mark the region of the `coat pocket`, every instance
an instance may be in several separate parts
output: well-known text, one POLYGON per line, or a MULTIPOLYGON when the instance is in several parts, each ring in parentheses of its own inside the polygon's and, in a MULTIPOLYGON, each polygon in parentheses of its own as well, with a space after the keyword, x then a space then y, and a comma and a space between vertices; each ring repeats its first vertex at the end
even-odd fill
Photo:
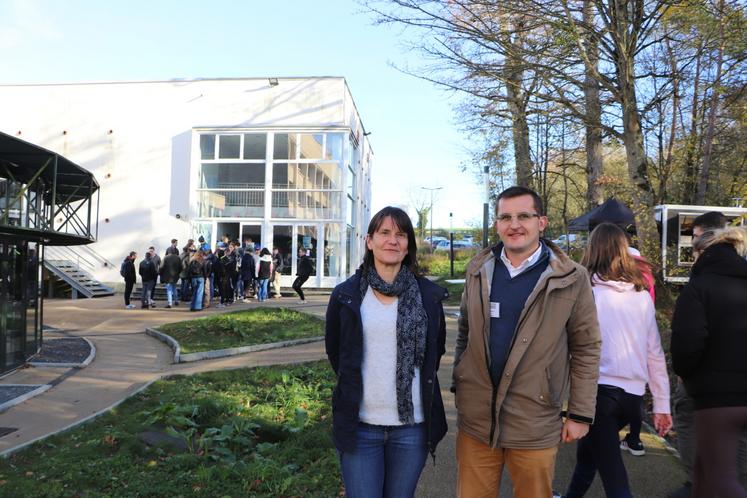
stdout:
POLYGON ((541 404, 558 408, 560 407, 560 396, 553 387, 553 380, 549 368, 545 368, 540 389, 539 400, 541 404))

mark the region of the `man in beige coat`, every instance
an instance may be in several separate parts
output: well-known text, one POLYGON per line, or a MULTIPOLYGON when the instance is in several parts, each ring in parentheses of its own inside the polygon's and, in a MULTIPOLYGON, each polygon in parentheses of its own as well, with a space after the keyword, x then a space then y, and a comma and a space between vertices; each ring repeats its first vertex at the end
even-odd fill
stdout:
POLYGON ((500 194, 497 201, 497 229, 502 242, 476 255, 467 267, 464 292, 462 297, 453 376, 458 416, 457 454, 458 468, 457 495, 462 498, 497 497, 503 468, 507 466, 516 498, 551 497, 555 458, 559 441, 570 442, 585 436, 594 417, 601 341, 591 286, 586 270, 571 260, 556 246, 539 238, 547 223, 541 199, 532 189, 511 187, 500 194), (562 412, 565 401, 568 409, 562 412))

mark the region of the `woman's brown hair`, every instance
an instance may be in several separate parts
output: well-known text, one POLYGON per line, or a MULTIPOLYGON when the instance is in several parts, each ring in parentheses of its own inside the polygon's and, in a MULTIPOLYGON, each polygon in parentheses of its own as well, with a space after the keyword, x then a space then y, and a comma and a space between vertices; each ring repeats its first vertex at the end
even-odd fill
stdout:
MULTIPOLYGON (((417 263, 417 243, 414 229, 410 218, 405 211, 397 207, 387 206, 374 215, 369 224, 367 232, 368 237, 373 237, 374 233, 381 227, 387 217, 391 218, 394 225, 400 230, 407 234, 408 241, 407 254, 402 262, 402 265, 408 267, 415 275, 419 275, 419 269, 417 263)), ((374 266, 373 250, 366 248, 363 262, 360 268, 365 273, 374 266)))
POLYGON ((647 288, 645 280, 632 255, 628 254, 628 241, 624 231, 613 223, 602 223, 595 228, 590 235, 588 244, 581 261, 582 265, 587 268, 591 279, 596 274, 599 279, 605 281, 621 281, 634 284, 636 292, 647 288))

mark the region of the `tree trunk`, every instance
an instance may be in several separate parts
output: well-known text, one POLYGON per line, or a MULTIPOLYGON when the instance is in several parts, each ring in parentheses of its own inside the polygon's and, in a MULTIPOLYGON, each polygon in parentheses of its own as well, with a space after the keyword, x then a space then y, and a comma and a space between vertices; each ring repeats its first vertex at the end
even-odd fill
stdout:
MULTIPOLYGON (((524 51, 525 37, 521 20, 514 19, 512 48, 507 55, 504 71, 507 95, 507 102, 512 121, 512 133, 516 174, 516 184, 520 186, 531 187, 532 179, 532 164, 530 154, 530 138, 526 110, 526 96, 523 88, 524 68, 524 61, 521 55, 524 51)), ((505 36, 510 39, 512 33, 506 33, 505 36)))
POLYGON ((644 145, 644 140, 637 100, 635 72, 634 50, 637 33, 633 30, 629 30, 630 20, 626 0, 614 0, 616 17, 614 38, 616 51, 615 66, 619 87, 618 98, 622 108, 623 136, 629 180, 632 186, 632 208, 635 218, 640 251, 649 261, 656 262, 660 259, 659 249, 660 245, 653 210, 653 192, 648 175, 648 165, 644 145))
MULTIPOLYGON (((585 106, 585 121, 586 137, 585 141, 586 155, 587 195, 586 194, 587 209, 591 210, 604 202, 602 186, 599 181, 603 173, 603 153, 601 119, 602 110, 599 96, 600 92, 599 83, 594 75, 594 69, 598 68, 599 54, 598 47, 592 36, 587 35, 585 42, 589 63, 586 67, 584 84, 585 106)), ((583 13, 584 23, 591 26, 594 22, 595 12, 592 0, 584 0, 583 13)))
POLYGON ((696 152, 699 139, 698 130, 699 90, 701 74, 702 51, 703 47, 702 42, 698 49, 693 86, 693 91, 690 121, 690 131, 686 145, 686 153, 684 162, 685 172, 685 181, 682 196, 682 204, 693 204, 695 200, 695 196, 697 172, 696 152))
POLYGON ((724 24, 724 18, 723 14, 724 4, 722 0, 719 3, 719 45, 717 59, 716 75, 712 86, 711 99, 708 122, 708 126, 706 132, 702 166, 700 172, 696 197, 696 203, 703 206, 706 202, 706 196, 708 184, 716 119, 718 113, 720 89, 724 53, 725 49, 724 24))

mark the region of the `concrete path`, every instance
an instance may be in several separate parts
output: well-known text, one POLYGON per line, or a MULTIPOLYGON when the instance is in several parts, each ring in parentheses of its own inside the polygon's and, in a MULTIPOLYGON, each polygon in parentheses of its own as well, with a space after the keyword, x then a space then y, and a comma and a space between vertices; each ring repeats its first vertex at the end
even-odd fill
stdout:
MULTIPOLYGON (((122 310, 121 297, 88 300, 46 300, 43 323, 64 330, 67 334, 87 337, 97 347, 97 358, 87 368, 69 373, 69 377, 45 393, 12 408, 0 415, 0 427, 17 428, 15 432, 0 438, 0 452, 23 446, 50 433, 57 432, 103 411, 164 375, 193 373, 222 369, 230 369, 282 363, 286 364, 325 358, 322 342, 194 363, 171 365, 172 351, 164 344, 144 334, 145 328, 210 314, 262 306, 279 305, 301 309, 323 318, 328 296, 308 296, 308 304, 300 305, 294 299, 271 300, 266 303, 237 304, 227 309, 211 309, 198 313, 190 313, 184 307, 168 309, 140 310, 122 310)), ((452 316, 447 321, 448 336, 447 351, 439 373, 450 431, 438 448, 435 467, 429 459, 421 479, 416 496, 426 498, 447 498, 455 495, 456 465, 454 457, 456 418, 453 396, 449 391, 456 321, 452 316)), ((643 457, 624 456, 634 495, 640 497, 664 497, 684 481, 684 474, 677 460, 652 438, 643 434, 647 454, 643 457)), ((32 369, 21 370, 2 379, 0 383, 45 383, 65 373, 65 369, 32 369)), ((565 490, 575 464, 575 445, 562 445, 556 467, 556 490, 565 490)), ((597 478, 587 496, 592 498, 605 496, 597 478)), ((501 496, 511 497, 510 482, 505 478, 501 496)), ((57 334, 47 332, 47 338, 57 334)))

